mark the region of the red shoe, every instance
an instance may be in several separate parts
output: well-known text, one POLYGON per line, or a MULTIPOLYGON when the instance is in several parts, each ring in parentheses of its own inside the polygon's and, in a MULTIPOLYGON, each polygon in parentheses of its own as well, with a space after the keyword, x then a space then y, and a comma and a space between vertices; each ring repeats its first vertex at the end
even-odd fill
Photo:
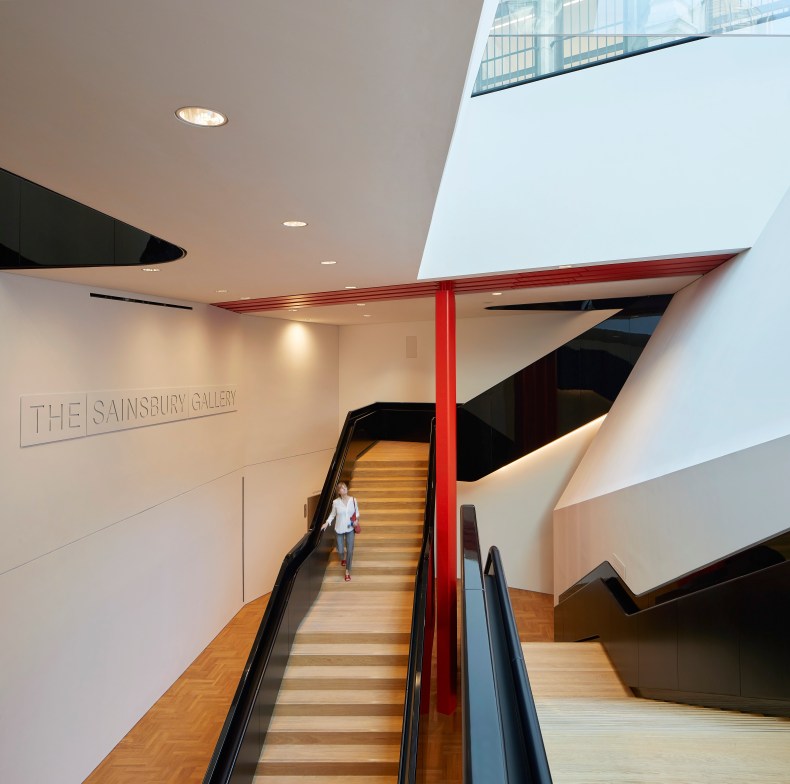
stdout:
POLYGON ((344 559, 342 560, 341 561, 341 566, 345 567, 346 565, 346 560, 344 559))
POLYGON ((346 583, 347 582, 351 581, 351 577, 350 574, 346 574, 344 579, 345 579, 346 583))

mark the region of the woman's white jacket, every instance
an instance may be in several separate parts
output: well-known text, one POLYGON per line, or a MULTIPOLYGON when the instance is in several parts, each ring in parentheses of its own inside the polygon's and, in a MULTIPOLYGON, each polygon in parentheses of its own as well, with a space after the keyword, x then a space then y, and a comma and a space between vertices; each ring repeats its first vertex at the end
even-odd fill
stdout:
POLYGON ((337 534, 347 533, 353 530, 353 524, 350 520, 351 515, 356 511, 358 523, 359 519, 359 512, 356 499, 349 495, 347 505, 339 498, 334 499, 331 512, 326 522, 330 525, 335 520, 335 530, 337 534))

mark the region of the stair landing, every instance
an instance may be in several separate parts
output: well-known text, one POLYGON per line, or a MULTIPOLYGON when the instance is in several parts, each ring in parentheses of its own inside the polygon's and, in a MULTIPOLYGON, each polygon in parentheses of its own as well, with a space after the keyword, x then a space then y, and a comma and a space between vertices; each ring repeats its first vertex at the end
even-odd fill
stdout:
POLYGON ((769 784, 790 781, 790 720, 636 698, 620 681, 600 643, 585 643, 526 643, 522 645, 554 784, 659 784, 769 784))

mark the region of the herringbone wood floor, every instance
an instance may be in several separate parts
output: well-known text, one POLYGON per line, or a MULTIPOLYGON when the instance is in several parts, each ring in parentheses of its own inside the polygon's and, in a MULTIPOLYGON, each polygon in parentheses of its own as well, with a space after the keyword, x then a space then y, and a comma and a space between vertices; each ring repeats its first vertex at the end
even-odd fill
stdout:
POLYGON ((268 594, 248 604, 239 612, 173 685, 131 730, 86 780, 86 784, 184 784, 202 781, 268 601, 268 594))
MULTIPOLYGON (((245 606, 178 680, 138 723, 86 780, 86 784, 199 784, 202 780, 268 599, 268 594, 245 606)), ((432 683, 432 707, 429 717, 423 717, 420 746, 420 780, 426 784, 442 784, 461 781, 461 734, 459 713, 449 717, 440 715, 435 710, 435 659, 432 683)), ((553 637, 552 596, 511 589, 511 596, 522 641, 550 641, 553 637)))

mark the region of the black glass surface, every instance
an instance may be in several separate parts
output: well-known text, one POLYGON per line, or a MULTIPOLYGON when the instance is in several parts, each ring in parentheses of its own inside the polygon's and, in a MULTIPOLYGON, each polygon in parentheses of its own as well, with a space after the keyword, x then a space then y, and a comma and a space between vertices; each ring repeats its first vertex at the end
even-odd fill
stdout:
MULTIPOLYGON (((621 308, 620 312, 459 407, 457 421, 458 437, 458 478, 463 481, 473 481, 547 444, 608 412, 651 336, 671 298, 667 296, 554 303, 545 309, 554 310, 582 311, 621 308)), ((545 306, 511 306, 507 310, 538 310, 545 306)))
POLYGON ((4 170, 0 169, 0 269, 33 269, 112 266, 130 266, 141 264, 165 263, 184 257, 185 251, 173 244, 4 170))

